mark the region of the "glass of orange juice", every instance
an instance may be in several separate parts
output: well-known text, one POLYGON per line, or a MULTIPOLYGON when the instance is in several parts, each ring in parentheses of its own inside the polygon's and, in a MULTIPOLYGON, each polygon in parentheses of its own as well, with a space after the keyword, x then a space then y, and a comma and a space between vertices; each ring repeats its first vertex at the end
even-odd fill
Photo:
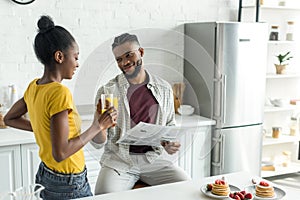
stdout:
POLYGON ((103 113, 108 109, 113 106, 114 101, 113 94, 101 94, 101 113, 103 113))
POLYGON ((103 113, 108 109, 113 106, 114 106, 115 109, 118 109, 118 98, 112 94, 101 94, 101 113, 103 113))

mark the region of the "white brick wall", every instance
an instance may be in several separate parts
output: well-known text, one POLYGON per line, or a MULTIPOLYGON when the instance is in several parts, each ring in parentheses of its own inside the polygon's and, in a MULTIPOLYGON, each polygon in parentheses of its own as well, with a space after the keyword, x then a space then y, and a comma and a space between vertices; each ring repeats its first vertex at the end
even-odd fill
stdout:
POLYGON ((202 21, 229 20, 236 20, 238 2, 234 0, 153 0, 149 1, 143 0, 55 0, 48 1, 44 0, 37 0, 29 5, 18 5, 8 0, 2 0, 0 6, 0 103, 3 103, 3 94, 9 84, 15 83, 21 97, 27 85, 33 78, 42 76, 43 66, 36 60, 32 46, 37 27, 36 23, 40 15, 45 14, 52 16, 56 24, 62 25, 73 33, 80 47, 80 69, 72 80, 63 82, 73 91, 76 104, 88 104, 93 103, 94 94, 97 88, 97 84, 105 82, 119 71, 113 60, 110 45, 114 36, 124 32, 134 32, 139 34, 140 41, 146 48, 145 63, 151 72, 158 73, 170 82, 181 80, 182 64, 183 41, 181 35, 172 31, 182 31, 182 24, 186 22, 202 21))

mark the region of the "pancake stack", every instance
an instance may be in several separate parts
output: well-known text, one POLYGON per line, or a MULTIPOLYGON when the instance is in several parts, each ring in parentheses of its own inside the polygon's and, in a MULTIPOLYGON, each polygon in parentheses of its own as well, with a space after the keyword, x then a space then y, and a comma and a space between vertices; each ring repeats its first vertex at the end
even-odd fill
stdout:
POLYGON ((256 185, 255 192, 256 196, 264 198, 271 198, 275 196, 273 195, 275 195, 273 186, 270 185, 265 183, 265 182, 262 184, 261 185, 262 181, 260 184, 256 185))
POLYGON ((211 192, 216 195, 221 196, 227 196, 230 192, 229 186, 225 181, 221 180, 216 180, 214 184, 213 182, 212 190, 211 192))

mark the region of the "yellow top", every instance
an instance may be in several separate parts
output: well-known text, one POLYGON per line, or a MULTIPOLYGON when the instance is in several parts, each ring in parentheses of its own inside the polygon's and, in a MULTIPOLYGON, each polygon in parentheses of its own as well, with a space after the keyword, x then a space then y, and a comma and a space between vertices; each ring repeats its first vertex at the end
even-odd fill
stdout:
POLYGON ((66 159, 58 163, 53 157, 52 152, 52 145, 50 131, 50 120, 52 116, 64 110, 68 110, 69 134, 69 139, 80 135, 81 129, 81 120, 73 101, 72 95, 68 88, 57 82, 52 82, 47 84, 37 85, 38 79, 34 79, 29 85, 24 95, 24 99, 26 103, 32 127, 39 149, 39 155, 41 159, 46 165, 48 167, 54 171, 67 174, 70 173, 78 173, 83 171, 85 164, 83 150, 81 149, 66 159))

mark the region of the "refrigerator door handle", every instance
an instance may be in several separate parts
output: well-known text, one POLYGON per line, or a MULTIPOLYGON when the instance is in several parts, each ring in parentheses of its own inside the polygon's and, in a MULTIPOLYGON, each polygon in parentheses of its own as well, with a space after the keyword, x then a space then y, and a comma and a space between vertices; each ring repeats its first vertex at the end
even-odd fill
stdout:
POLYGON ((227 121, 225 120, 226 118, 226 75, 222 74, 221 89, 221 112, 222 120, 222 124, 223 124, 227 121))
POLYGON ((220 166, 221 171, 222 173, 224 169, 225 155, 225 134, 221 134, 221 143, 220 141, 221 147, 221 153, 220 155, 221 159, 220 163, 221 161, 220 166))

